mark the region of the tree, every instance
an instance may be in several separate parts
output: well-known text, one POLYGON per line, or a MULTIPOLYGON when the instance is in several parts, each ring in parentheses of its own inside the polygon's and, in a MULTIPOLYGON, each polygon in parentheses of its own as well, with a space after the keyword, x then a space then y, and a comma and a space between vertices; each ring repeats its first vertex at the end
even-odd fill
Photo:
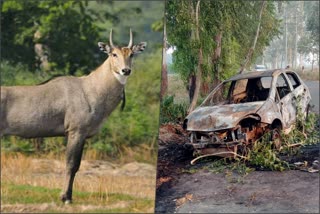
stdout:
MULTIPOLYGON (((168 0, 166 6, 167 35, 169 44, 177 49, 173 54, 173 68, 180 76, 189 90, 189 96, 191 103, 194 97, 198 97, 198 93, 204 95, 221 81, 236 73, 240 66, 243 58, 250 48, 255 35, 258 23, 257 17, 261 7, 261 2, 251 1, 201 1, 201 10, 198 16, 198 23, 193 12, 198 1, 193 0, 185 1, 178 1, 168 0), (199 69, 201 72, 201 90, 196 91, 196 83, 199 69), (199 39, 195 39, 195 29, 199 29, 199 39)), ((271 2, 266 2, 265 9, 261 19, 261 24, 259 38, 256 43, 255 51, 248 65, 255 61, 256 58, 262 54, 265 48, 278 33, 279 21, 275 16, 275 5, 271 2)))
POLYGON ((2 29, 6 29, 1 36, 2 46, 4 50, 2 57, 8 61, 26 63, 32 71, 38 68, 40 63, 35 61, 37 54, 34 50, 35 49, 46 54, 52 70, 58 69, 63 70, 65 74, 74 74, 77 70, 81 70, 86 73, 95 67, 100 60, 97 54, 97 49, 96 45, 99 31, 98 27, 94 25, 92 17, 85 11, 86 2, 82 1, 33 1, 29 2, 21 1, 5 1, 2 5, 2 12, 1 21, 2 29), (39 50, 39 44, 43 45, 40 49, 39 50))
MULTIPOLYGON (((190 105, 188 111, 189 112, 193 111, 196 106, 197 103, 200 90, 201 81, 202 75, 202 70, 203 54, 201 44, 200 45, 198 52, 198 63, 196 75, 194 97, 193 95, 192 100, 190 105)), ((196 25, 195 28, 195 38, 196 42, 200 42, 200 29, 199 22, 200 4, 201 0, 198 0, 196 5, 195 14, 196 25)))
POLYGON ((263 1, 262 4, 259 15, 258 20, 258 24, 255 37, 254 38, 252 47, 249 49, 248 53, 245 58, 244 62, 241 67, 239 73, 241 74, 244 70, 244 69, 250 61, 251 59, 256 46, 259 35, 261 22, 262 14, 264 10, 266 2, 267 1, 263 1))
POLYGON ((97 42, 108 40, 108 36, 111 28, 114 29, 115 37, 114 39, 116 44, 127 44, 129 35, 129 28, 133 28, 134 38, 135 41, 146 41, 151 40, 146 51, 150 53, 161 46, 162 35, 158 32, 152 30, 151 25, 163 15, 163 7, 159 7, 164 3, 157 3, 137 1, 133 2, 103 1, 66 1, 60 0, 44 1, 36 0, 28 2, 27 1, 11 0, 13 1, 1 1, 1 26, 2 30, 1 37, 2 56, 4 60, 7 60, 13 63, 19 62, 28 65, 30 70, 34 71, 40 68, 44 64, 43 61, 47 61, 47 70, 53 73, 66 74, 72 75, 78 73, 87 73, 98 66, 106 57, 103 53, 101 55, 97 46, 97 42))
POLYGON ((162 50, 162 60, 161 79, 161 83, 160 97, 161 101, 162 99, 165 95, 167 92, 168 85, 167 68, 166 58, 167 44, 166 27, 166 23, 164 19, 163 18, 160 20, 158 20, 153 23, 152 26, 151 25, 153 31, 157 32, 161 32, 163 33, 162 50))
POLYGON ((317 43, 315 39, 311 34, 311 32, 308 32, 310 33, 306 33, 302 38, 300 38, 298 45, 298 52, 303 55, 307 56, 307 58, 306 60, 311 63, 311 69, 313 72, 314 63, 319 60, 315 58, 315 54, 318 53, 319 53, 319 45, 315 44, 317 43))
POLYGON ((161 89, 160 94, 161 100, 165 95, 167 91, 168 85, 167 68, 166 57, 167 43, 166 28, 166 24, 164 21, 163 28, 163 41, 162 62, 161 79, 161 89))
MULTIPOLYGON (((278 12, 277 17, 283 19, 280 30, 282 34, 272 42, 265 52, 266 54, 266 62, 274 68, 285 67, 288 63, 295 69, 304 64, 304 57, 307 56, 312 55, 312 50, 309 46, 312 44, 307 44, 308 42, 313 44, 315 48, 319 46, 319 7, 319 2, 315 1, 279 1, 277 4, 278 12), (307 54, 306 50, 310 50, 307 54)), ((312 61, 312 57, 308 57, 310 62, 312 61)))
POLYGON ((307 14, 307 17, 306 30, 310 32, 312 37, 314 40, 315 45, 319 46, 319 2, 317 1, 313 2, 312 3, 312 7, 310 13, 307 14))

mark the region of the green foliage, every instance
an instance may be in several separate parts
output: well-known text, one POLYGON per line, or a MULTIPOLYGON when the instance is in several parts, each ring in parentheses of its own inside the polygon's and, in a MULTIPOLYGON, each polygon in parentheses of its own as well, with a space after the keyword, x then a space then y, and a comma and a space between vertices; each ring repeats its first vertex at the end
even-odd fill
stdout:
POLYGON ((1 78, 1 85, 9 86, 12 85, 32 85, 37 84, 44 81, 49 78, 49 75, 44 73, 37 72, 33 72, 29 71, 27 66, 21 63, 17 63, 15 64, 8 62, 10 61, 3 60, 0 62, 1 78))
MULTIPOLYGON (((301 144, 301 146, 304 146, 318 143, 320 140, 320 134, 318 130, 320 125, 316 123, 319 123, 320 119, 319 115, 312 112, 311 111, 306 119, 305 115, 301 114, 296 123, 295 128, 291 131, 289 135, 286 135, 282 134, 281 139, 282 137, 283 144, 288 147, 289 146, 295 144, 301 144)), ((285 148, 288 152, 291 151, 290 148, 285 148)))
POLYGON ((162 33, 152 31, 152 24, 163 16, 163 8, 164 4, 161 2, 144 2, 140 1, 136 2, 90 1, 42 1, 38 0, 28 1, 23 1, 14 0, 10 1, 3 1, 1 11, 1 38, 2 58, 13 63, 18 62, 27 65, 30 70, 42 69, 40 58, 35 52, 36 45, 42 45, 42 55, 48 59, 49 68, 45 68, 51 72, 59 71, 62 74, 86 74, 99 65, 104 58, 105 60, 105 55, 99 52, 97 45, 99 41, 108 41, 108 36, 110 28, 114 28, 117 34, 114 38, 115 44, 127 43, 129 36, 129 27, 133 28, 135 41, 140 43, 140 39, 148 42, 148 46, 147 53, 160 45, 162 33))
MULTIPOLYGON (((313 52, 317 52, 315 45, 314 37, 309 33, 311 32, 308 32, 300 38, 298 44, 298 52, 301 54, 306 54, 306 55, 313 52)), ((310 61, 309 59, 308 61, 310 61)))
POLYGON ((160 1, 108 1, 108 3, 105 1, 88 1, 88 9, 98 15, 99 19, 95 20, 98 27, 102 29, 99 34, 105 41, 108 37, 110 28, 113 28, 114 32, 114 42, 117 44, 123 44, 127 45, 129 40, 129 28, 132 28, 134 36, 134 41, 137 43, 143 41, 148 42, 147 52, 152 52, 162 44, 162 31, 157 31, 160 29, 153 29, 158 21, 163 18, 164 6, 164 2, 160 1))
POLYGON ((316 46, 319 46, 319 9, 319 2, 317 1, 311 3, 311 11, 307 13, 306 12, 307 19, 307 23, 306 27, 309 32, 310 32, 316 46))
MULTIPOLYGON (((288 134, 281 133, 280 140, 281 144, 281 148, 276 148, 273 141, 271 139, 271 132, 266 133, 258 140, 251 145, 246 147, 246 154, 240 154, 246 158, 235 158, 233 162, 228 161, 228 158, 219 159, 206 166, 206 169, 214 173, 219 173, 227 171, 227 170, 236 171, 241 175, 246 175, 255 168, 263 170, 283 171, 291 167, 289 163, 282 158, 282 157, 296 155, 300 151, 301 147, 313 144, 317 144, 320 140, 319 127, 320 115, 313 113, 309 113, 308 117, 301 111, 301 107, 298 106, 297 111, 297 120, 294 129, 288 134)), ((193 173, 195 169, 187 171, 193 173)))
POLYGON ((267 169, 271 170, 282 171, 289 167, 287 162, 281 160, 278 156, 278 152, 272 148, 272 142, 270 142, 270 134, 268 133, 263 136, 261 140, 254 142, 254 143, 248 154, 248 161, 250 164, 260 168, 261 169, 267 169))
POLYGON ((183 120, 186 116, 187 115, 188 105, 184 103, 180 103, 176 104, 174 102, 174 96, 167 96, 165 97, 164 97, 161 103, 160 110, 160 122, 161 124, 171 122, 175 122, 183 120))
MULTIPOLYGON (((258 23, 258 15, 261 5, 261 1, 201 1, 200 6, 199 24, 200 26, 200 42, 195 41, 195 31, 196 27, 194 11, 195 5, 197 1, 177 1, 169 0, 166 5, 166 16, 168 41, 171 46, 175 46, 177 50, 173 54, 173 69, 179 74, 187 85, 190 76, 196 73, 198 61, 198 51, 201 46, 203 53, 202 78, 202 82, 208 82, 212 84, 213 80, 218 81, 224 80, 235 74, 252 44, 258 23), (221 32, 222 36, 221 47, 222 45, 221 56, 217 61, 213 60, 214 52, 218 44, 214 38, 221 32)), ((262 55, 264 49, 275 36, 279 34, 279 21, 275 15, 275 8, 273 2, 268 2, 262 18, 261 29, 252 61, 253 63, 258 56, 262 55)))
POLYGON ((278 11, 277 17, 281 18, 281 25, 280 30, 281 34, 271 42, 270 46, 266 50, 263 57, 260 57, 256 64, 264 63, 270 68, 283 68, 288 65, 295 69, 300 69, 302 65, 307 66, 304 58, 312 65, 312 61, 316 61, 316 56, 312 57, 312 52, 317 53, 319 52, 319 5, 319 1, 278 1, 276 6, 278 11))
POLYGON ((3 30, 1 35, 2 47, 5 51, 1 53, 3 58, 12 62, 19 62, 28 65, 30 69, 34 70, 39 67, 34 49, 35 44, 43 44, 44 55, 47 55, 52 70, 58 69, 63 71, 64 74, 74 74, 77 68, 87 72, 95 67, 99 61, 99 57, 94 57, 97 50, 98 29, 92 21, 92 17, 83 9, 85 6, 85 1, 32 1, 28 2, 22 1, 4 1, 2 9, 1 22, 1 26, 3 30))
POLYGON ((320 120, 320 115, 312 112, 311 111, 305 121, 304 125, 304 129, 305 133, 304 136, 307 136, 306 140, 305 145, 309 145, 318 143, 320 140, 320 132, 317 130, 319 130, 320 120))
POLYGON ((3 151, 10 152, 18 152, 26 154, 31 154, 35 152, 35 149, 33 145, 30 140, 22 139, 14 137, 6 137, 2 139, 1 140, 1 148, 3 151))
MULTIPOLYGON (((266 169, 277 170, 282 171, 289 167, 289 164, 285 161, 281 160, 280 155, 292 155, 300 150, 295 145, 305 146, 308 145, 318 143, 320 139, 320 135, 318 130, 315 126, 319 120, 319 116, 311 112, 310 111, 308 117, 306 112, 302 112, 302 108, 299 104, 297 107, 297 117, 296 121, 295 126, 292 131, 288 134, 281 133, 281 146, 282 146, 280 150, 273 148, 272 141, 270 141, 270 133, 265 134, 259 141, 255 142, 253 146, 249 151, 248 157, 249 163, 266 169)), ((297 99, 297 103, 301 103, 299 96, 297 99)))

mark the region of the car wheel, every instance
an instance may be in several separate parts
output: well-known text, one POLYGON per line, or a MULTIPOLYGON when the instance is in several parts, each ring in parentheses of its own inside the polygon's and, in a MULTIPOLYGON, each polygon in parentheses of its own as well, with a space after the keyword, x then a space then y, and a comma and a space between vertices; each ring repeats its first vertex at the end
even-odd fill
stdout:
POLYGON ((271 136, 270 136, 273 146, 273 148, 277 150, 281 150, 281 143, 282 141, 281 136, 281 132, 279 128, 275 128, 271 130, 271 136))

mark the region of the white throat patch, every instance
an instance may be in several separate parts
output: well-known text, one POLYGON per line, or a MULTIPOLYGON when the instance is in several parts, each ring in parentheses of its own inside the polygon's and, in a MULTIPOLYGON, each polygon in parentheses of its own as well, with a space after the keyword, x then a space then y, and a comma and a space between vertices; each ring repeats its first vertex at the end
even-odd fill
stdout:
POLYGON ((112 72, 118 81, 123 85, 125 85, 127 80, 128 76, 121 75, 119 74, 120 73, 112 72))

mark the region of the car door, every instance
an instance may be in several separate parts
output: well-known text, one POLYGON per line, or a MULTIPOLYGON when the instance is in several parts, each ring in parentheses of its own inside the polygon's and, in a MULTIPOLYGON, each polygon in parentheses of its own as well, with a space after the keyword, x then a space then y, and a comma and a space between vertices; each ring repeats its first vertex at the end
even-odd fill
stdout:
POLYGON ((286 74, 287 77, 292 86, 293 90, 293 101, 296 108, 296 109, 300 108, 301 113, 306 113, 307 109, 307 107, 311 99, 311 96, 307 87, 305 86, 294 72, 289 72, 290 71, 286 72, 286 74))
POLYGON ((288 128, 295 122, 296 118, 296 107, 294 103, 293 93, 292 92, 293 90, 287 79, 283 73, 281 73, 278 77, 276 81, 276 101, 282 117, 283 128, 286 129, 288 128))

